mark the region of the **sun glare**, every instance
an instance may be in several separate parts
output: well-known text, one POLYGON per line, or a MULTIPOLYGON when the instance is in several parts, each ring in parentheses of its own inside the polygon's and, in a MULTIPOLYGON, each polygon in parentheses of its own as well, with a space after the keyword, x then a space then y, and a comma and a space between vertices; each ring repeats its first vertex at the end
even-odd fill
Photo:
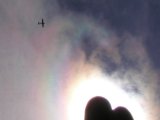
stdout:
POLYGON ((96 73, 97 74, 92 74, 86 78, 84 77, 79 79, 78 82, 74 83, 70 88, 71 88, 69 93, 68 94, 69 97, 67 105, 67 115, 68 119, 66 120, 84 120, 84 113, 87 102, 93 97, 96 96, 101 96, 106 98, 111 103, 112 109, 116 108, 118 106, 123 106, 127 108, 131 113, 134 119, 135 120, 146 120, 145 116, 144 111, 141 106, 138 100, 129 97, 127 93, 110 81, 112 81, 112 78, 107 77, 96 73))

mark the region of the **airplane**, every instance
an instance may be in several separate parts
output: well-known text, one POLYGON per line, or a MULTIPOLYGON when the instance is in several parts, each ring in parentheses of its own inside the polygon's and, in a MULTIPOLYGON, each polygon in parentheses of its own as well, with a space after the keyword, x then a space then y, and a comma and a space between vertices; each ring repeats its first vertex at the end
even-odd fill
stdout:
POLYGON ((42 22, 38 22, 38 25, 42 25, 42 27, 44 27, 44 23, 45 24, 43 19, 42 17, 42 22))

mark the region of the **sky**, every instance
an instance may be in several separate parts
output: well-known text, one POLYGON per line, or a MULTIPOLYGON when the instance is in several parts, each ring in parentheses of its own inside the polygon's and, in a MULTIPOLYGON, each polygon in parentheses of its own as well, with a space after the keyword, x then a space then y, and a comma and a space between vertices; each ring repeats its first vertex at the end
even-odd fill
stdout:
POLYGON ((119 106, 123 106, 129 109, 135 120, 160 120, 160 96, 159 92, 160 88, 160 37, 160 1, 156 0, 124 0, 122 1, 104 0, 19 0, 0 0, 0 120, 73 120, 78 116, 78 120, 83 120, 85 106, 90 99, 95 96, 102 96, 109 100, 113 109, 119 106), (43 17, 45 24, 44 28, 37 24, 43 17))

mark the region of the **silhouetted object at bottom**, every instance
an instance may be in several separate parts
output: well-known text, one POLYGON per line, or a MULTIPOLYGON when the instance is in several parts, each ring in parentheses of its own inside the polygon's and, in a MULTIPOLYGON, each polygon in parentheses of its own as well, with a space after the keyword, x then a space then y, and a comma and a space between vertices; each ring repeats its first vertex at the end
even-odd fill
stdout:
POLYGON ((122 107, 118 107, 114 110, 112 110, 110 103, 105 98, 101 97, 97 96, 99 97, 95 97, 90 100, 87 105, 85 111, 85 120, 133 120, 133 118, 131 114, 126 108, 122 107))
POLYGON ((120 107, 116 108, 113 112, 114 116, 113 114, 114 120, 133 120, 131 113, 125 108, 123 107, 120 107))

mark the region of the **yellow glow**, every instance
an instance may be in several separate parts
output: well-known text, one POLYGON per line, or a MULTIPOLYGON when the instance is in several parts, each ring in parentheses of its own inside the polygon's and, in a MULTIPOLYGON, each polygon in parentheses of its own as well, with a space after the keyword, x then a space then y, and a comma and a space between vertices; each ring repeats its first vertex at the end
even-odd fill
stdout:
POLYGON ((84 120, 84 111, 87 103, 92 97, 97 96, 102 96, 109 100, 110 104, 111 102, 112 109, 116 108, 118 106, 123 106, 127 108, 131 113, 134 119, 135 120, 147 120, 145 116, 144 112, 138 101, 137 101, 134 99, 129 97, 126 92, 125 92, 117 86, 111 82, 113 79, 102 75, 102 74, 96 72, 96 75, 95 73, 90 75, 91 76, 84 77, 84 76, 79 79, 78 82, 73 84, 68 94, 69 98, 67 109, 67 113, 68 119, 66 120, 84 120))

